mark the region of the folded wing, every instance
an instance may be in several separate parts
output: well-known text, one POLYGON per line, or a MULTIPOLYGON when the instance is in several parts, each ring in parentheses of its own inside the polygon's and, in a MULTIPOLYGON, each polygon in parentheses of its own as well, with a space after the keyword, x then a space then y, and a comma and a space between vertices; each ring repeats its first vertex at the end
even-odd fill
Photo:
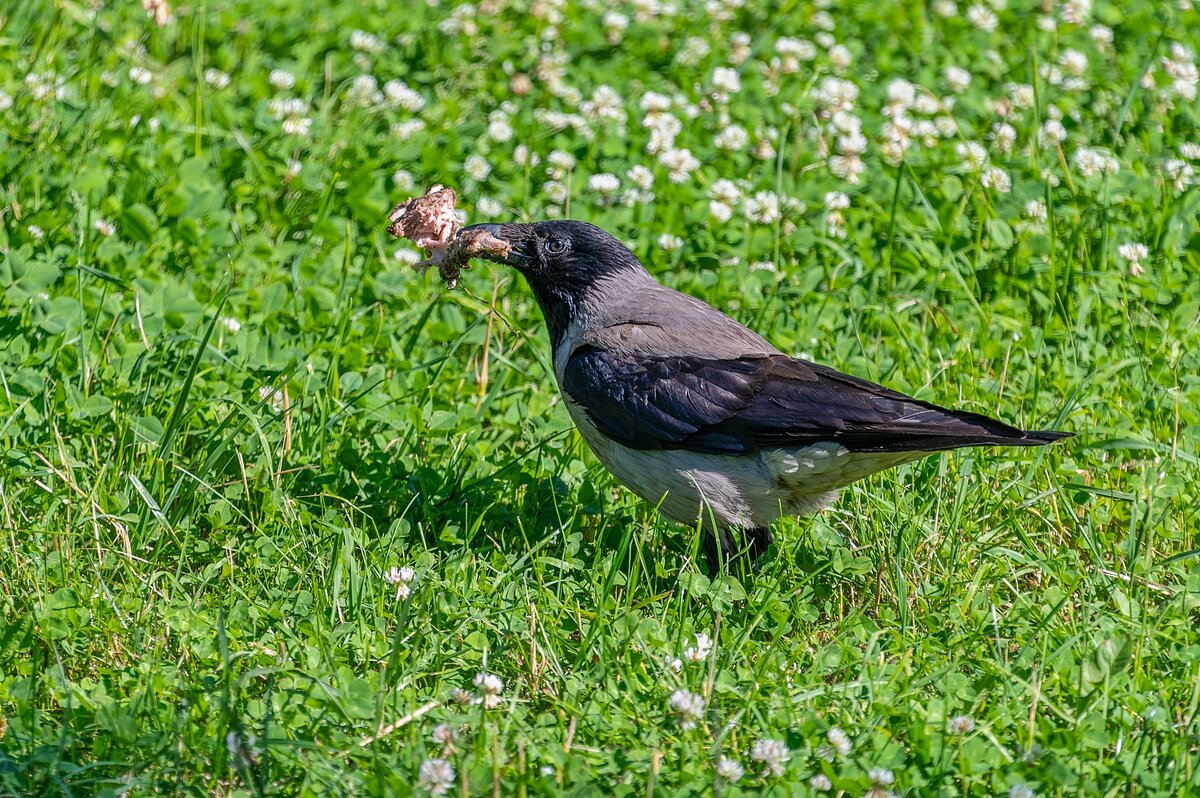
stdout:
POLYGON ((979 414, 948 410, 813 363, 776 354, 728 359, 685 357, 653 358, 612 352, 588 345, 573 352, 562 373, 562 387, 569 399, 582 407, 599 431, 634 449, 682 449, 715 454, 748 454, 760 449, 802 446, 820 442, 838 442, 851 451, 878 452, 931 451, 981 445, 1041 445, 1070 435, 1058 432, 1027 432, 979 414))

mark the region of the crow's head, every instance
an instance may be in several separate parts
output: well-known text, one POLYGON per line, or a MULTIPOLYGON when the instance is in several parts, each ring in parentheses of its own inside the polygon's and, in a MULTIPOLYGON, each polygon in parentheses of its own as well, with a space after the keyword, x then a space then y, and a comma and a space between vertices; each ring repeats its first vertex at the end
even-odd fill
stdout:
POLYGON ((523 224, 480 224, 465 229, 482 229, 513 246, 511 252, 506 258, 493 257, 489 259, 512 266, 526 276, 530 283, 549 283, 582 288, 589 284, 627 269, 641 271, 643 267, 634 255, 615 238, 600 228, 584 222, 558 220, 523 224))
POLYGON ((625 282, 632 284, 651 279, 635 255, 614 237, 595 225, 576 221, 557 220, 532 223, 488 224, 475 225, 464 230, 481 229, 512 245, 508 256, 484 256, 493 261, 512 266, 525 276, 547 320, 552 339, 556 340, 574 315, 592 301, 600 300, 594 294, 599 287, 625 282))

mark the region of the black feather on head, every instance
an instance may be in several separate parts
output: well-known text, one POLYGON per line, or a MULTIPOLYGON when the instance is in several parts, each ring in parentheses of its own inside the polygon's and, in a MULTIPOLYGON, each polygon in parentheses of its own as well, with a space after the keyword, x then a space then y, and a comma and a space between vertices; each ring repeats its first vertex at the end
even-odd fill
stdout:
POLYGON ((598 282, 626 272, 645 274, 645 269, 635 255, 619 241, 601 228, 585 222, 562 220, 555 220, 525 224, 494 224, 478 225, 493 235, 511 244, 513 249, 507 257, 494 259, 512 266, 525 276, 546 318, 553 344, 557 344, 588 293, 598 282))

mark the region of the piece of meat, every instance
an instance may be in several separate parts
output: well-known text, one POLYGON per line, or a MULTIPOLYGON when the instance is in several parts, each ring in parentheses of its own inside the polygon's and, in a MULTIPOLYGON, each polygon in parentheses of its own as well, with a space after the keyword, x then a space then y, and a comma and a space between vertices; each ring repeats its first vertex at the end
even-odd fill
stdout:
POLYGON ((469 258, 485 256, 507 257, 511 250, 511 245, 482 230, 476 229, 460 235, 461 225, 454 212, 457 197, 454 190, 436 184, 423 196, 410 199, 396 207, 389 216, 388 232, 395 237, 409 239, 429 252, 429 257, 413 266, 422 273, 432 266, 437 266, 441 277, 449 288, 454 288, 462 271, 469 266, 469 258))

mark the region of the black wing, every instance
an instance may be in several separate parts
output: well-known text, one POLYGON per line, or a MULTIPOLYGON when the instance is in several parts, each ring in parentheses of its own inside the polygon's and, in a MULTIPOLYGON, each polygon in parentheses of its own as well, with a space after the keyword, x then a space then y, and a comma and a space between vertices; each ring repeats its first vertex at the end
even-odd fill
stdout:
POLYGON ((810 362, 777 355, 721 359, 686 357, 645 358, 614 353, 586 345, 573 353, 564 369, 562 387, 569 399, 583 408, 600 432, 634 449, 681 449, 720 454, 745 454, 761 449, 834 441, 853 451, 886 452, 931 451, 978 445, 1040 445, 1071 435, 1059 432, 1025 432, 979 414, 948 410, 810 362))

